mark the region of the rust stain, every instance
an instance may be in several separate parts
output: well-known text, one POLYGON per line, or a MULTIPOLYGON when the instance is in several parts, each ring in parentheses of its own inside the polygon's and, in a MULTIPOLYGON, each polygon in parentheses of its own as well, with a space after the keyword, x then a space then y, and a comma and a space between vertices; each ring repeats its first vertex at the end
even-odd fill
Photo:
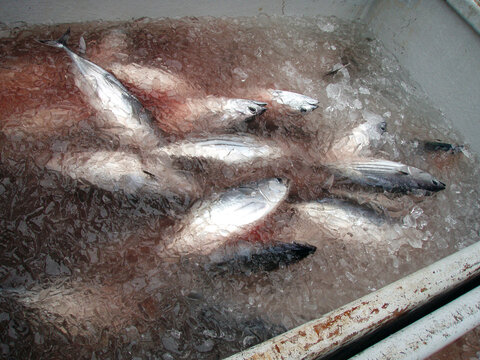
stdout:
POLYGON ((275 350, 279 353, 280 353, 280 349, 276 343, 275 345, 275 350))
POLYGON ((382 309, 386 309, 389 305, 389 303, 385 303, 382 307, 382 309))
POLYGON ((330 332, 327 336, 327 338, 330 338, 340 335, 340 329, 338 326, 334 331, 330 332))
MULTIPOLYGON (((339 324, 342 318, 347 317, 351 319, 352 319, 352 313, 360 307, 360 305, 344 311, 343 313, 337 315, 333 318, 334 319, 330 318, 325 322, 320 323, 314 326, 313 328, 315 332, 319 338, 318 341, 323 340, 323 339, 320 334, 321 332, 322 334, 324 330, 330 329, 335 326, 339 324)), ((338 328, 331 333, 329 333, 328 337, 331 337, 331 334, 337 333, 339 332, 338 328)))
POLYGON ((304 337, 305 335, 306 337, 306 333, 303 331, 299 331, 299 333, 298 331, 299 335, 304 337))
POLYGON ((373 313, 378 314, 379 312, 380 311, 376 308, 374 309, 372 309, 371 313, 373 313))
POLYGON ((425 288, 423 288, 420 290, 421 292, 422 293, 428 290, 428 289, 424 287, 425 288))

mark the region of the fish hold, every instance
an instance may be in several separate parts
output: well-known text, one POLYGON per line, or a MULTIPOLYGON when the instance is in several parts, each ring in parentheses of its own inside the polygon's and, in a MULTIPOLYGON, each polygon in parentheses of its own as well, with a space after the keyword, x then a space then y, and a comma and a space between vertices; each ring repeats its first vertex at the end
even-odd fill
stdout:
POLYGON ((149 166, 148 171, 138 155, 131 153, 119 151, 96 151, 94 152, 84 152, 57 154, 46 164, 47 168, 61 173, 72 178, 89 183, 108 191, 122 191, 127 194, 147 194, 160 195, 168 197, 174 197, 178 194, 192 194, 195 190, 195 184, 184 177, 182 173, 172 170, 163 164, 160 160, 156 162, 155 167, 149 166))
POLYGON ((165 256, 165 252, 173 256, 208 255, 220 248, 235 236, 241 235, 250 229, 274 211, 285 199, 289 187, 285 180, 275 178, 271 178, 230 189, 223 193, 214 195, 208 199, 201 201, 194 205, 190 213, 181 225, 181 230, 176 233, 171 241, 166 245, 166 249, 159 249, 160 256, 165 256))
MULTIPOLYGON (((92 106, 107 117, 110 126, 117 127, 121 127, 120 131, 127 131, 132 136, 139 133, 143 135, 159 135, 157 130, 153 126, 151 117, 136 97, 129 92, 120 82, 117 78, 99 66, 81 57, 72 51, 67 46, 67 42, 70 34, 70 30, 67 31, 62 37, 55 41, 49 40, 40 40, 41 43, 65 50, 79 72, 81 76, 76 83, 87 96, 92 106)), ((155 137, 157 141, 161 141, 155 137)))
POLYGON ((170 156, 175 157, 198 158, 221 161, 229 165, 240 164, 247 164, 261 158, 276 159, 284 155, 282 150, 266 140, 257 138, 250 135, 220 135, 218 136, 212 136, 205 138, 197 138, 186 140, 163 147, 158 151, 164 152, 170 156))
POLYGON ((223 273, 228 272, 236 273, 237 272, 248 274, 263 271, 273 271, 277 269, 282 265, 287 266, 298 262, 316 252, 316 247, 308 244, 290 243, 278 243, 265 247, 248 247, 238 254, 229 259, 213 263, 209 267, 210 271, 223 273))
POLYGON ((354 183, 382 188, 387 191, 396 192, 407 192, 418 189, 421 189, 434 192, 445 189, 446 185, 428 173, 417 168, 400 163, 386 160, 368 159, 363 160, 357 160, 340 163, 331 163, 325 165, 336 175, 345 178, 354 183))

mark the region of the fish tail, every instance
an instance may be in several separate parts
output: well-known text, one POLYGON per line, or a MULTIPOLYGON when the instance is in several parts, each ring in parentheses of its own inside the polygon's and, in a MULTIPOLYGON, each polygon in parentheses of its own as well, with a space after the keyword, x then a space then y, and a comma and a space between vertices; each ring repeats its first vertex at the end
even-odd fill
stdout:
POLYGON ((56 40, 37 40, 41 43, 50 46, 58 48, 67 48, 67 43, 70 36, 70 28, 66 29, 68 30, 58 39, 56 40))

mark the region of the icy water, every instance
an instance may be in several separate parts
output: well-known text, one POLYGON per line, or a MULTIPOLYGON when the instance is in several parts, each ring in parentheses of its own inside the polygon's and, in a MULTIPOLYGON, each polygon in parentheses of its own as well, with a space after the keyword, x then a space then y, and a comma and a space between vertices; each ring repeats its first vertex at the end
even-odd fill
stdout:
MULTIPOLYGON (((210 18, 61 25, 14 29, 0 41, 0 122, 1 172, 0 189, 1 273, 0 352, 6 358, 105 358, 214 359, 230 355, 323 314, 479 240, 478 183, 478 162, 468 153, 425 152, 421 141, 436 139, 462 145, 450 122, 431 106, 416 84, 362 25, 347 23, 331 18, 264 17, 219 19, 210 18), (123 141, 99 129, 99 117, 75 83, 70 60, 63 51, 38 44, 37 39, 57 39, 70 25, 72 33, 70 48, 78 52, 80 35, 86 42, 86 58, 114 73, 154 116, 168 143, 188 137, 190 133, 208 134, 208 122, 191 120, 207 96, 255 99, 269 88, 298 92, 320 100, 318 110, 300 116, 273 108, 246 124, 214 132, 245 132, 276 141, 294 154, 296 161, 264 161, 241 167, 183 164, 196 190, 181 197, 175 209, 156 196, 131 196, 121 191, 110 192, 44 167, 55 152, 120 150, 123 141), (264 224, 247 236, 247 240, 299 241, 317 246, 316 253, 296 264, 273 271, 256 273, 218 272, 209 270, 208 259, 192 257, 179 262, 161 258, 156 250, 196 200, 223 189, 268 176, 286 177, 292 181, 291 195, 264 224), (389 194, 352 186, 337 186, 301 158, 322 159, 353 128, 370 119, 384 118, 388 131, 369 145, 371 156, 402 162, 425 170, 447 184, 447 188, 435 194, 389 194), (377 211, 377 216, 387 216, 387 226, 378 234, 363 233, 352 223, 352 233, 336 232, 334 223, 326 227, 298 211, 302 204, 326 197, 349 198, 377 211)), ((336 149, 336 157, 349 156, 336 149)))

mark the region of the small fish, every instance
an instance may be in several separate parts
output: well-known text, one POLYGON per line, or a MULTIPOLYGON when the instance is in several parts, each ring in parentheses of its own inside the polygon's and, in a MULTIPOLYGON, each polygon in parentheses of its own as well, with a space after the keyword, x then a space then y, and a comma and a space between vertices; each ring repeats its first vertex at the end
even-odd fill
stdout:
POLYGON ((333 156, 343 158, 347 154, 352 155, 350 154, 368 151, 370 146, 381 139, 387 128, 387 123, 381 116, 364 110, 362 114, 365 121, 352 129, 343 137, 333 144, 329 154, 326 156, 333 156))
POLYGON ((318 108, 319 101, 310 97, 300 94, 288 91, 270 89, 269 91, 272 100, 282 105, 287 106, 293 110, 298 111, 303 113, 310 112, 318 108))
POLYGON ((340 163, 330 163, 325 165, 336 175, 346 178, 350 181, 357 184, 378 187, 391 192, 407 192, 418 189, 421 189, 434 192, 445 189, 446 185, 428 173, 417 168, 400 163, 381 159, 363 159, 361 160, 353 160, 340 163))
POLYGON ((451 153, 453 154, 462 152, 464 150, 465 146, 461 145, 456 145, 444 142, 443 142, 439 140, 435 141, 424 141, 423 143, 423 147, 425 151, 430 152, 434 152, 441 151, 451 153))
POLYGON ((261 158, 276 159, 284 155, 282 150, 274 145, 250 135, 221 135, 217 136, 212 136, 205 138, 196 138, 182 141, 182 142, 171 144, 158 150, 164 152, 170 156, 177 157, 182 157, 201 158, 209 160, 216 160, 221 161, 227 164, 247 164, 261 158))
POLYGON ((249 229, 274 211, 283 201, 287 195, 289 187, 286 181, 278 178, 271 178, 230 189, 223 193, 214 195, 208 199, 198 202, 193 208, 181 226, 181 230, 175 233, 172 240, 167 244, 166 249, 160 249, 161 255, 165 252, 169 253, 173 252, 173 256, 208 255, 219 249, 233 237, 244 234, 249 229))
POLYGON ((339 72, 341 70, 351 65, 348 62, 346 63, 341 65, 337 67, 335 67, 330 71, 324 74, 324 77, 333 76, 339 72))
POLYGON ((143 132, 149 134, 157 134, 157 130, 153 126, 152 119, 136 97, 131 94, 113 75, 97 65, 81 57, 72 51, 67 47, 67 43, 70 33, 70 28, 57 40, 40 40, 41 43, 64 50, 71 59, 82 76, 84 81, 88 88, 87 95, 93 92, 97 98, 92 104, 98 111, 112 115, 108 117, 114 126, 121 126, 125 129, 135 132, 143 132))

